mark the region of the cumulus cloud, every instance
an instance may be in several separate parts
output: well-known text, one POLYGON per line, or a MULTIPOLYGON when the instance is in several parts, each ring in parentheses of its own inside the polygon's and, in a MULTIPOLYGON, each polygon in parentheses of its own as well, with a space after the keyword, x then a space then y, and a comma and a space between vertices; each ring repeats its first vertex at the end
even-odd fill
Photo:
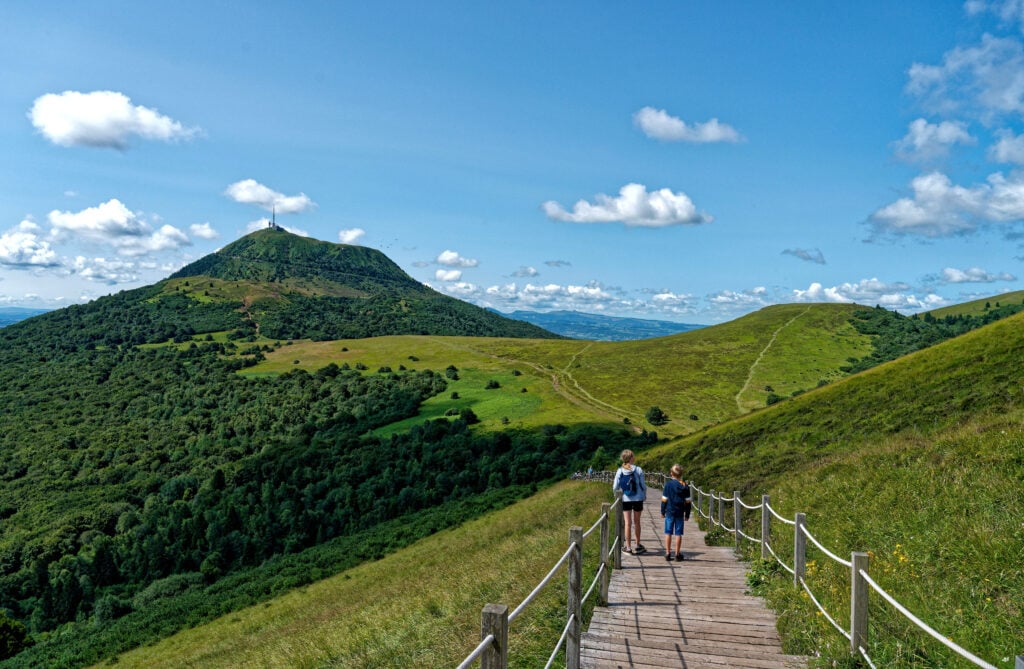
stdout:
POLYGON ((826 264, 824 257, 821 251, 817 248, 812 250, 799 248, 793 248, 782 250, 782 255, 791 255, 802 260, 822 265, 826 264))
POLYGON ((908 284, 900 282, 889 284, 874 278, 862 280, 856 283, 845 283, 831 287, 825 287, 820 283, 814 282, 805 290, 793 290, 793 300, 800 302, 816 302, 857 303, 865 305, 879 305, 889 309, 912 311, 933 309, 947 304, 945 299, 933 293, 923 295, 915 295, 908 284))
POLYGON ((978 46, 964 48, 958 47, 944 54, 941 65, 913 64, 908 73, 907 91, 920 98, 928 109, 944 114, 959 113, 972 115, 988 123, 1003 115, 1016 115, 1024 113, 1024 45, 1016 38, 1000 38, 986 33, 978 46))
POLYGON ((354 244, 365 235, 365 230, 361 228, 353 228, 349 229, 344 229, 339 232, 338 236, 340 243, 347 244, 354 244))
POLYGON ((111 285, 137 282, 140 278, 139 267, 136 263, 119 260, 108 260, 104 258, 87 258, 83 256, 78 256, 68 264, 68 269, 75 274, 87 280, 111 285))
POLYGON ((706 122, 689 125, 678 117, 671 116, 666 111, 647 106, 633 114, 633 122, 648 137, 662 141, 703 143, 722 142, 739 142, 743 139, 739 132, 729 125, 719 122, 717 118, 713 118, 706 122))
POLYGON ((969 233, 986 224, 1014 222, 1024 220, 1024 174, 1012 173, 1007 177, 998 172, 988 176, 986 183, 965 187, 953 184, 943 173, 934 172, 916 178, 911 182, 912 197, 902 198, 874 212, 868 220, 877 232, 899 235, 915 234, 933 238, 969 233))
POLYGON ((512 273, 512 276, 518 278, 528 278, 535 277, 539 275, 539 273, 537 269, 531 266, 521 266, 519 269, 512 273))
POLYGON ((51 235, 55 240, 71 236, 113 246, 120 255, 134 256, 175 249, 192 244, 187 235, 175 227, 165 224, 155 230, 141 215, 128 209, 122 202, 115 198, 99 205, 76 212, 54 210, 49 213, 48 219, 52 227, 51 235))
POLYGON ((299 213, 315 208, 316 204, 307 196, 303 192, 297 195, 287 196, 259 183, 253 179, 245 179, 229 185, 223 193, 237 202, 245 204, 254 204, 268 211, 275 211, 282 214, 299 213))
POLYGON ((612 197, 605 194, 597 194, 595 205, 580 199, 574 206, 572 212, 568 212, 559 203, 552 201, 545 202, 542 206, 547 216, 555 220, 578 223, 602 223, 621 222, 630 227, 662 227, 681 224, 693 225, 712 222, 713 217, 697 210, 691 199, 683 192, 673 193, 668 187, 650 193, 643 184, 630 183, 621 188, 618 197, 612 197))
POLYGON ((1024 135, 1014 135, 1012 131, 1004 130, 997 131, 998 141, 988 149, 988 158, 994 162, 1024 165, 1024 135))
MULTIPOLYGON (((248 223, 246 227, 246 232, 249 233, 270 227, 271 219, 264 217, 248 223)), ((310 235, 307 231, 297 228, 278 224, 280 227, 293 234, 304 237, 309 237, 310 235)))
POLYGON ((0 266, 17 269, 45 268, 59 266, 60 262, 55 251, 51 247, 49 242, 40 237, 41 228, 33 221, 26 219, 14 228, 3 233, 0 237, 0 266))
POLYGON ((970 145, 975 143, 975 138, 970 135, 964 122, 944 121, 937 124, 931 123, 920 117, 909 124, 907 134, 893 145, 896 156, 902 160, 910 162, 929 162, 948 155, 951 146, 958 144, 970 145))
POLYGON ((991 283, 999 281, 1015 281, 1016 277, 1008 272, 991 273, 981 268, 971 268, 964 270, 946 267, 941 271, 941 281, 945 283, 991 283))
POLYGON ((80 146, 122 149, 128 148, 132 137, 165 141, 190 139, 200 131, 196 128, 188 128, 153 109, 132 104, 130 98, 122 93, 113 91, 97 91, 86 93, 66 91, 58 94, 50 93, 36 99, 28 115, 36 129, 52 143, 65 147, 80 146))
POLYGON ((209 240, 215 239, 220 237, 219 233, 215 230, 214 230, 209 222, 205 222, 200 224, 191 224, 189 230, 192 235, 199 238, 209 240))
POLYGON ((451 267, 470 268, 478 266, 479 261, 475 259, 463 258, 458 252, 450 250, 446 250, 437 256, 436 261, 438 264, 451 267))
POLYGON ((450 270, 438 269, 435 273, 435 279, 439 281, 450 282, 457 282, 461 280, 462 276, 462 270, 450 270))
POLYGON ((750 310, 769 305, 767 288, 760 286, 754 288, 740 291, 724 290, 706 296, 707 301, 715 310, 720 311, 750 310))

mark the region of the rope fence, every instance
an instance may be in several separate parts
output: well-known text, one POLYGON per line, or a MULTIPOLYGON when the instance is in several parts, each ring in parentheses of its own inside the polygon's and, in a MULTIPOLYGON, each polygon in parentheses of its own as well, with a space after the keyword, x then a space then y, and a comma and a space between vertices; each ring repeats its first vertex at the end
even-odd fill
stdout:
MULTIPOLYGON (((840 557, 828 549, 810 533, 805 522, 805 514, 797 513, 792 521, 782 516, 769 504, 769 495, 763 495, 760 505, 749 505, 744 503, 738 490, 730 497, 713 490, 706 491, 692 484, 691 488, 697 493, 696 504, 698 516, 707 520, 712 527, 717 527, 734 535, 737 551, 741 545, 741 538, 760 545, 762 559, 774 561, 793 576, 794 587, 803 589, 823 617, 850 642, 850 655, 861 656, 872 669, 876 666, 866 650, 868 635, 868 590, 873 590, 889 605, 918 628, 966 660, 983 669, 997 669, 994 665, 978 657, 927 625, 880 587, 868 574, 869 556, 863 552, 853 552, 849 561, 840 557), (833 561, 849 570, 851 587, 850 620, 848 630, 843 628, 818 600, 807 581, 806 545, 807 541, 833 561), (793 566, 788 565, 779 556, 770 543, 772 518, 793 527, 793 566), (761 538, 754 538, 742 531, 742 509, 761 512, 761 538), (730 503, 733 507, 733 528, 724 523, 724 506, 730 503), (707 513, 703 510, 707 500, 707 513)), ((1024 658, 1017 657, 1017 669, 1024 669, 1024 658)))
MULTIPOLYGON (((621 568, 620 538, 623 534, 622 491, 616 491, 616 500, 610 504, 602 504, 602 515, 585 533, 581 527, 570 527, 567 550, 526 598, 510 614, 506 605, 489 603, 482 609, 481 640, 478 646, 458 665, 458 669, 467 669, 479 660, 482 667, 490 669, 507 669, 509 662, 508 631, 511 625, 565 566, 568 587, 566 623, 544 669, 551 667, 560 652, 564 649, 567 669, 579 669, 583 604, 596 593, 598 606, 607 606, 609 588, 610 568, 621 568), (600 535, 599 563, 595 574, 585 594, 582 594, 583 549, 585 539, 599 529, 600 535), (613 518, 615 538, 611 536, 613 518)), ((584 474, 578 473, 571 478, 612 482, 608 471, 584 474)))

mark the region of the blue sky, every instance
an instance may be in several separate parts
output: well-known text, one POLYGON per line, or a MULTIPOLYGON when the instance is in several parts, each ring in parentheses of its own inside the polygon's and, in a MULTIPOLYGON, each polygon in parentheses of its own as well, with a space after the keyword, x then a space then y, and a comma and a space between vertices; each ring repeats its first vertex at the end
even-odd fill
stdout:
POLYGON ((853 301, 912 312, 1021 288, 1024 217, 1024 1, 809 3, 726 2, 566 3, 535 2, 231 3, 13 2, 0 3, 0 63, 0 305, 56 307, 147 284, 265 224, 275 208, 278 223, 306 236, 379 248, 414 277, 443 292, 502 311, 563 309, 699 323, 721 322, 777 302, 853 301))

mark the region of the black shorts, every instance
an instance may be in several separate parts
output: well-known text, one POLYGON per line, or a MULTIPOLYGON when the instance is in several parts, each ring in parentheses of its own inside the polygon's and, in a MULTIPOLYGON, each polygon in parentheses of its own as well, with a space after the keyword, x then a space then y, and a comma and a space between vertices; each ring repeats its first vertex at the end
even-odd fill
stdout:
POLYGON ((631 511, 642 512, 644 501, 623 501, 622 507, 624 512, 627 511, 631 511))

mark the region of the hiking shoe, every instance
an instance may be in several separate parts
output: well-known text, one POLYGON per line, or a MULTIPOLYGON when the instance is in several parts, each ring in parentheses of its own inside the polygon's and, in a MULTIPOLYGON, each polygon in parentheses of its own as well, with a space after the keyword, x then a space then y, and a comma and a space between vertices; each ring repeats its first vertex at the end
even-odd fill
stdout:
POLYGON ((681 552, 677 554, 676 553, 675 560, 680 562, 684 560, 684 557, 682 553, 681 552))
POLYGON ((646 548, 641 544, 637 544, 634 551, 634 554, 641 554, 646 552, 646 548))
POLYGON ((666 553, 665 557, 666 561, 672 561, 673 559, 673 555, 670 553, 666 553))

